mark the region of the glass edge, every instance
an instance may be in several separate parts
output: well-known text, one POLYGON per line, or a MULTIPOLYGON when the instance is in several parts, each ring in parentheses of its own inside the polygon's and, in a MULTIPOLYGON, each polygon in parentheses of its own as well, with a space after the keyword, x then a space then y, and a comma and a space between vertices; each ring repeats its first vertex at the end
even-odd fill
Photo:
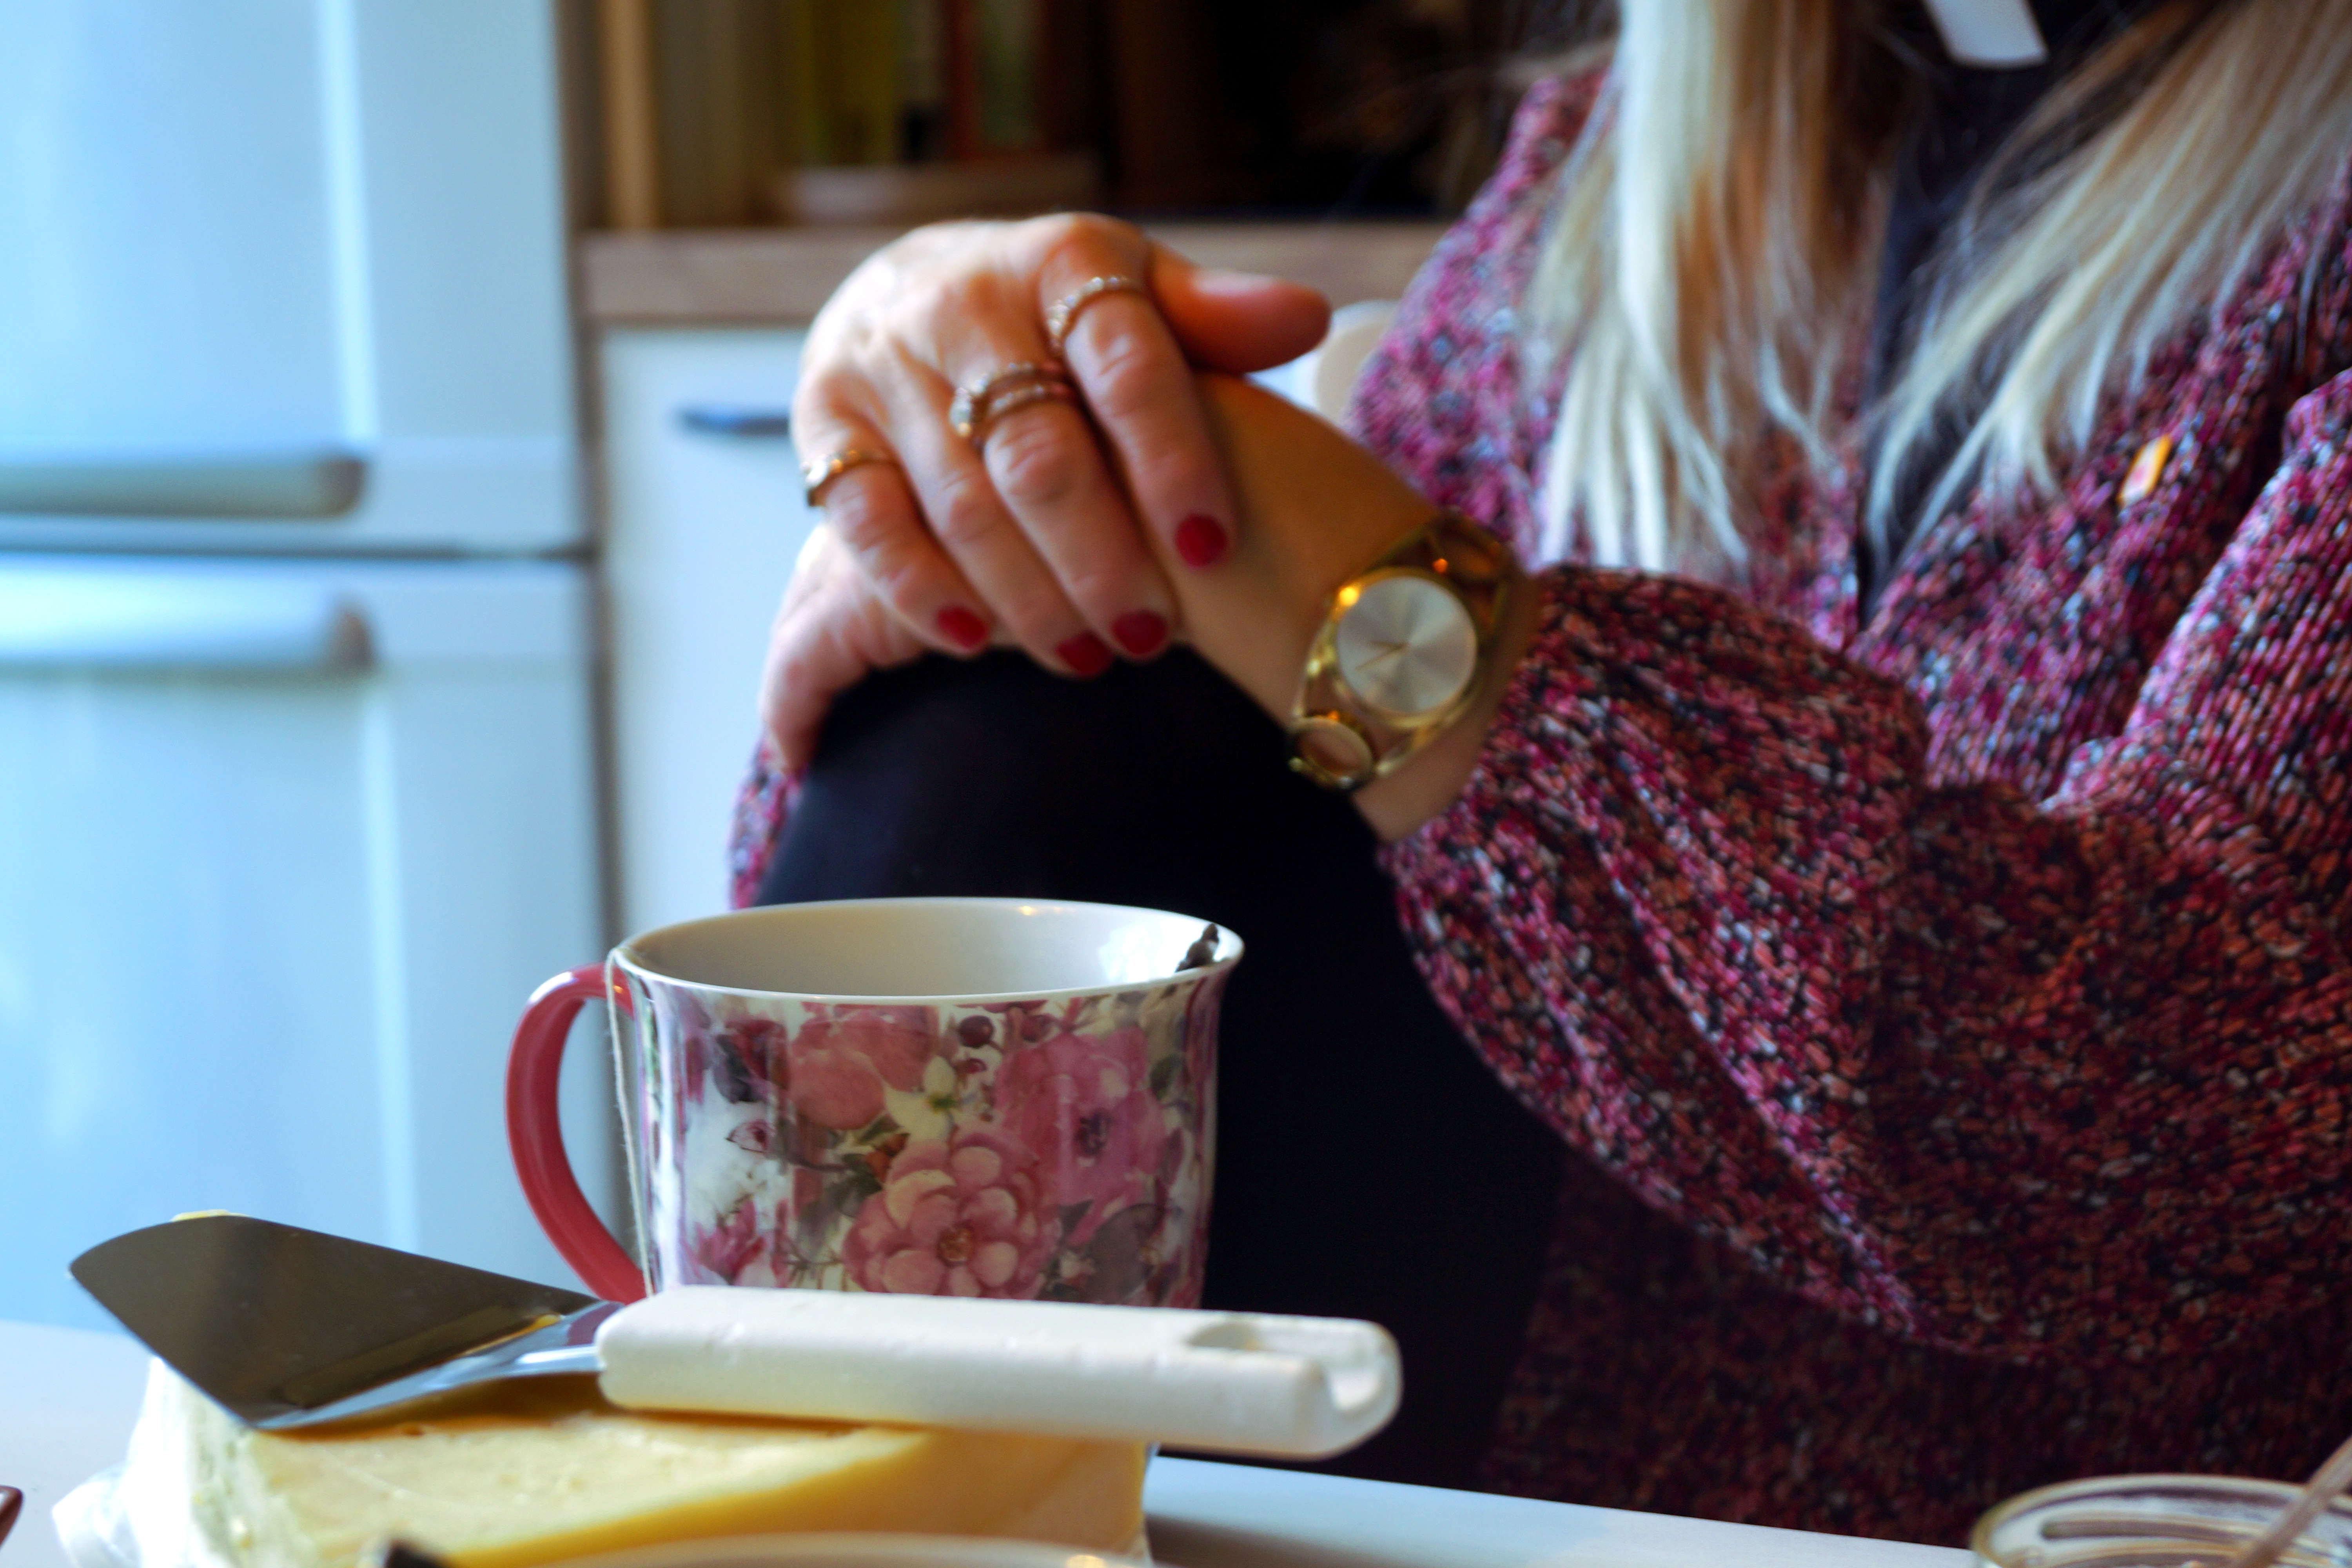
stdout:
MULTIPOLYGON (((2257 1478, 2158 1472, 2091 1477, 2047 1485, 2005 1499, 1980 1514, 1970 1529, 1967 1549, 1979 1563, 1999 1566, 2002 1562, 1990 1549, 1994 1532, 2027 1512, 2056 1503, 2120 1491, 2201 1490, 2226 1488, 2270 1495, 2284 1506, 2303 1489, 2295 1484, 2257 1478)), ((2352 1496, 2336 1499, 2328 1511, 2352 1518, 2352 1496)))

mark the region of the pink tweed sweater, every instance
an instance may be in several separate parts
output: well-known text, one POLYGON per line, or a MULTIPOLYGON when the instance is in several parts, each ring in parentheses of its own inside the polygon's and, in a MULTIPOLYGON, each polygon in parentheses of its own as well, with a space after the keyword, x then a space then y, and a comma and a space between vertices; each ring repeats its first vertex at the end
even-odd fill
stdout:
MULTIPOLYGON (((1793 466, 1772 483, 1743 590, 1562 564, 1542 575, 1542 625, 1465 795, 1386 859, 1429 985, 1497 1072, 1575 1149, 1547 1278, 1489 1467, 1498 1489, 1587 1502, 1958 1543, 1973 1514, 2007 1493, 2070 1476, 2137 1468, 2302 1475, 2352 1423, 2352 187, 2338 186, 2211 324, 2186 333, 2043 499, 1979 497, 1923 528, 1865 623, 1858 616, 1854 476, 1822 486, 1793 466), (2136 456, 2160 436, 2173 444, 2152 489, 2125 491, 2136 456)), ((1532 547, 1549 390, 1522 381, 1514 312, 1552 176, 1591 104, 1590 84, 1551 83, 1529 95, 1499 174, 1425 268, 1360 389, 1354 428, 1426 492, 1532 547)), ((738 841, 739 887, 753 887, 782 809, 774 782, 755 779, 738 841)))

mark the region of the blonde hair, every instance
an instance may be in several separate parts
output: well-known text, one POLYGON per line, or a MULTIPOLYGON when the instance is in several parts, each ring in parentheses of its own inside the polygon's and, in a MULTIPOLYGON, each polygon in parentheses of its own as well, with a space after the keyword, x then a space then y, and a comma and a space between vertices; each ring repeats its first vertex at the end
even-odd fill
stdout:
MULTIPOLYGON (((1835 463, 1833 420, 1868 312, 1891 158, 1912 75, 1875 31, 1867 0, 1627 0, 1601 101, 1567 164, 1527 304, 1537 340, 1570 355, 1544 484, 1544 554, 1571 553, 1579 522, 1595 560, 1717 575, 1743 560, 1748 482, 1769 442, 1790 439, 1821 470, 1835 463)), ((2256 266, 2286 221, 2319 196, 2352 149, 2352 0, 2176 0, 2110 41, 2049 96, 1996 158, 1935 268, 1905 367, 1878 410, 1869 520, 1883 530, 1904 468, 1947 423, 1980 408, 1927 492, 1935 516, 1976 473, 2000 486, 2053 487, 2056 457, 2086 442, 2102 400, 2134 385, 2158 350, 2256 266)))

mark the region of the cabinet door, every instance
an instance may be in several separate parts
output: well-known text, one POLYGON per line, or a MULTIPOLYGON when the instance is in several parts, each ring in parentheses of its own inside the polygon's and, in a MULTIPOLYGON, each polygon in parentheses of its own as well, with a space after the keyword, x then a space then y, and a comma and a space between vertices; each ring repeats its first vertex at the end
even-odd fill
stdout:
MULTIPOLYGON (((600 953, 584 584, 577 569, 550 564, 283 564, 0 557, 0 1318, 99 1327, 108 1321, 66 1276, 70 1258, 106 1237, 199 1208, 227 1208, 560 1283, 571 1279, 527 1212, 504 1142, 502 1064, 514 1021, 537 982, 600 953)), ((593 1047, 578 1053, 569 1118, 591 1192, 612 1192, 609 1068, 593 1047)))
POLYGON ((784 423, 794 387, 802 333, 789 330, 646 331, 609 331, 602 347, 606 492, 605 587, 611 642, 621 910, 630 931, 717 912, 726 907, 725 840, 730 809, 758 736, 754 706, 769 625, 814 518, 803 502, 797 457, 784 423))

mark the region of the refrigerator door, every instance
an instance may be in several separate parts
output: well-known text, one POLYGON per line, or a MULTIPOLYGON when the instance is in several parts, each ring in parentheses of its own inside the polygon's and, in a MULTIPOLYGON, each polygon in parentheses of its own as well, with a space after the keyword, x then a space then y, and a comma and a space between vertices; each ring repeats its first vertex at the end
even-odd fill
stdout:
MULTIPOLYGON (((579 569, 557 563, 256 563, 0 556, 0 1190, 12 1195, 0 1257, 0 1318, 97 1327, 105 1319, 66 1277, 68 1259, 104 1237, 194 1209, 226 1208, 561 1284, 571 1279, 526 1210, 505 1145, 501 1089, 507 1039, 535 984, 602 951, 593 800, 587 587, 579 569)), ((566 1121, 589 1191, 612 1192, 610 1080, 602 1044, 583 1043, 566 1121)))
POLYGON ((554 29, 550 0, 237 0, 163 6, 147 0, 26 0, 0 9, 0 547, 269 552, 546 552, 579 542, 554 29))

